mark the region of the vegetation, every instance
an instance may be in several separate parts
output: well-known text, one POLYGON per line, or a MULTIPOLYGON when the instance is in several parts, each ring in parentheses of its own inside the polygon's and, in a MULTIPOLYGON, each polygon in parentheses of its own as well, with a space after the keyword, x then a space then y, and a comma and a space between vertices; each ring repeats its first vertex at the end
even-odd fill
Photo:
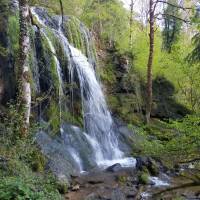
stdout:
MULTIPOLYGON (((6 113, 4 113, 4 119, 1 123, 0 134, 0 176, 1 180, 0 185, 0 199, 4 200, 13 199, 36 199, 34 200, 43 199, 53 199, 57 200, 62 199, 58 191, 59 187, 53 175, 44 173, 44 169, 46 162, 46 158, 42 155, 37 147, 32 134, 31 134, 26 138, 21 138, 20 124, 23 117, 19 114, 14 106, 10 105, 6 113)), ((38 128, 32 124, 30 132, 35 133, 38 128)))
MULTIPOLYGON (((52 16, 64 14, 70 16, 62 19, 62 27, 70 44, 82 51, 84 55, 89 56, 88 45, 91 45, 93 56, 97 58, 98 66, 96 70, 105 87, 107 101, 114 116, 123 120, 135 133, 132 143, 132 155, 137 156, 146 156, 161 160, 170 168, 181 163, 186 163, 197 160, 195 167, 199 171, 200 137, 200 17, 199 5, 189 0, 182 5, 178 0, 158 1, 149 0, 149 5, 144 5, 142 13, 133 7, 135 2, 131 1, 131 10, 126 10, 120 0, 29 0, 20 0, 20 13, 10 13, 8 0, 0 0, 0 137, 0 199, 5 200, 15 199, 52 200, 62 199, 61 193, 67 193, 67 187, 56 179, 53 174, 46 170, 47 158, 42 154, 35 141, 36 133, 42 128, 50 131, 52 139, 59 135, 63 121, 84 128, 84 120, 82 114, 82 106, 80 102, 79 81, 75 83, 70 82, 70 70, 68 66, 68 59, 58 37, 49 30, 45 32, 57 49, 53 52, 36 19, 30 24, 28 6, 44 6, 52 16), (62 87, 60 83, 55 58, 57 54, 66 79, 62 87), (82 31, 83 26, 87 26, 94 40, 94 44, 88 44, 82 31), (9 82, 11 72, 14 79, 18 80, 17 90, 12 91, 14 86, 9 82), (34 78, 35 73, 42 86, 37 88, 34 78), (71 102, 71 94, 73 88, 76 100, 71 102), (60 87, 64 88, 64 94, 60 95, 60 87), (38 120, 46 122, 38 125, 38 120), (10 93, 15 93, 10 99, 10 93), (34 34, 32 33, 37 28, 34 34)), ((148 184, 150 175, 157 174, 157 168, 150 173, 145 169, 140 172, 137 177, 140 183, 148 184)), ((124 184, 127 180, 121 177, 119 181, 124 184)), ((13 79, 11 83, 17 83, 13 79)), ((76 71, 74 76, 77 80, 76 71)))

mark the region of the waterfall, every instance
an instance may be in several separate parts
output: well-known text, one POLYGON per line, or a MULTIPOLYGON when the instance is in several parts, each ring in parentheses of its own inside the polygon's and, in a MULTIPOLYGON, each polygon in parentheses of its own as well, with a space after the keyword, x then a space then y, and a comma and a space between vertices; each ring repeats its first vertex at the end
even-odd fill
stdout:
POLYGON ((102 162, 102 158, 105 160, 111 160, 123 157, 123 153, 119 150, 117 137, 114 134, 112 127, 113 124, 111 116, 106 104, 104 95, 100 86, 95 76, 95 73, 92 66, 89 63, 86 57, 77 49, 70 45, 69 46, 72 60, 74 67, 77 71, 79 78, 82 97, 85 129, 92 141, 96 141, 98 145, 94 145, 94 142, 91 143, 95 150, 97 164, 101 164, 99 163, 102 162))
MULTIPOLYGON (((131 158, 125 158, 124 153, 120 150, 118 142, 118 134, 114 130, 113 126, 113 122, 110 111, 107 106, 104 94, 101 86, 96 77, 95 70, 94 70, 96 63, 94 62, 94 58, 91 58, 92 53, 91 52, 88 39, 88 34, 82 26, 81 30, 83 31, 83 35, 86 35, 87 51, 87 57, 79 50, 70 44, 69 44, 68 40, 62 30, 60 17, 59 20, 58 29, 53 29, 52 27, 48 27, 48 23, 46 23, 45 18, 41 17, 32 8, 32 12, 42 26, 51 30, 54 35, 59 39, 63 47, 65 55, 68 59, 68 67, 70 74, 70 81, 73 82, 74 80, 73 73, 77 73, 79 81, 82 103, 82 108, 84 123, 85 133, 83 133, 83 137, 85 138, 92 148, 95 159, 96 164, 101 167, 106 167, 116 163, 120 163, 121 165, 126 167, 135 165, 135 159, 131 158)), ((52 43, 45 32, 46 31, 42 31, 48 42, 49 46, 51 50, 54 55, 54 59, 57 66, 57 71, 59 79, 60 85, 60 91, 63 96, 62 83, 62 73, 60 64, 56 55, 55 49, 52 43)), ((81 159, 81 151, 79 151, 73 147, 73 144, 68 144, 71 155, 79 167, 81 172, 84 168, 81 159)), ((61 131, 63 134, 63 129, 61 131)))

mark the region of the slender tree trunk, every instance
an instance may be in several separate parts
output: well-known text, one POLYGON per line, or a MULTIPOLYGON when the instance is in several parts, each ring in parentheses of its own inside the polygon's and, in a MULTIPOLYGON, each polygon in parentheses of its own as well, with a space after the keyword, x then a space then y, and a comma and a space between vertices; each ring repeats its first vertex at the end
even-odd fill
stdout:
POLYGON ((60 4, 61 13, 62 17, 62 24, 61 24, 63 28, 64 19, 64 15, 63 6, 62 0, 59 0, 60 4))
POLYGON ((19 0, 19 12, 20 16, 19 20, 20 26, 20 31, 19 44, 20 48, 19 57, 19 69, 20 75, 19 92, 20 110, 22 114, 23 118, 23 120, 21 126, 21 134, 22 136, 26 136, 28 132, 31 107, 31 95, 30 74, 29 61, 30 41, 28 29, 29 21, 29 13, 28 0, 19 0))
POLYGON ((150 0, 149 8, 150 18, 149 25, 150 23, 150 29, 149 38, 150 42, 149 51, 149 55, 147 67, 147 90, 146 113, 146 123, 148 124, 150 120, 152 105, 152 68, 154 52, 154 4, 153 0, 150 0))
POLYGON ((131 0, 130 9, 130 28, 129 43, 130 49, 132 49, 133 41, 133 26, 132 28, 133 24, 133 12, 134 0, 131 0))
POLYGON ((99 25, 98 30, 99 28, 99 34, 101 38, 103 30, 103 29, 101 17, 100 12, 100 0, 98 0, 98 5, 99 7, 98 12, 98 16, 99 20, 98 18, 99 22, 99 25))

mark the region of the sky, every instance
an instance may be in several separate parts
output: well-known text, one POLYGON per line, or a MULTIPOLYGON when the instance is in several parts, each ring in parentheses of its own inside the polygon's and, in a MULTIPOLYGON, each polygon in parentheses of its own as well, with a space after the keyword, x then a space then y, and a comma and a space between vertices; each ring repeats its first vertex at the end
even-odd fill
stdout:
MULTIPOLYGON (((146 11, 148 7, 147 8, 148 2, 150 0, 134 0, 134 7, 133 5, 134 11, 136 14, 135 18, 143 22, 144 24, 146 20, 146 16, 145 11, 146 11)), ((130 9, 131 0, 119 0, 124 3, 124 6, 126 9, 130 9)))
MULTIPOLYGON (((139 0, 135 0, 134 6, 134 10, 138 10, 135 12, 139 11, 139 10, 141 7, 141 0, 139 0)), ((124 7, 128 9, 130 9, 131 0, 119 0, 122 1, 124 3, 124 7)), ((146 1, 144 0, 142 0, 142 1, 146 1)))
MULTIPOLYGON (((136 14, 135 18, 144 23, 145 24, 147 20, 146 12, 148 9, 148 4, 149 0, 134 0, 134 7, 133 5, 134 11, 136 14)), ((124 7, 127 9, 130 9, 131 0, 119 0, 124 3, 124 7)), ((161 3, 157 5, 156 13, 158 13, 162 10, 164 9, 162 9, 163 3, 162 5, 161 3)), ((192 0, 193 3, 200 6, 200 0, 192 0)), ((161 21, 157 21, 157 24, 160 26, 162 26, 162 22, 161 21)), ((183 4, 184 0, 179 0, 180 4, 182 2, 183 4)), ((187 13, 186 14, 187 16, 187 13)))

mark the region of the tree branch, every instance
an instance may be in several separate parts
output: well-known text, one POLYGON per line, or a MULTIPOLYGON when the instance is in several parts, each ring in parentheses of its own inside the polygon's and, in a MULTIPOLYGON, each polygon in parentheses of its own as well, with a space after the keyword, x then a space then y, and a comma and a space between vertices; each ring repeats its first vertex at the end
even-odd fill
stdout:
POLYGON ((159 14, 155 15, 155 18, 159 20, 162 20, 164 18, 161 19, 156 17, 159 15, 172 17, 173 18, 184 22, 185 23, 189 24, 191 22, 189 20, 183 19, 174 15, 169 14, 165 13, 157 13, 159 14))
POLYGON ((186 10, 190 10, 193 8, 189 7, 184 7, 170 3, 166 1, 162 0, 158 0, 156 3, 156 4, 159 3, 164 3, 169 5, 173 7, 181 9, 185 11, 186 10))

